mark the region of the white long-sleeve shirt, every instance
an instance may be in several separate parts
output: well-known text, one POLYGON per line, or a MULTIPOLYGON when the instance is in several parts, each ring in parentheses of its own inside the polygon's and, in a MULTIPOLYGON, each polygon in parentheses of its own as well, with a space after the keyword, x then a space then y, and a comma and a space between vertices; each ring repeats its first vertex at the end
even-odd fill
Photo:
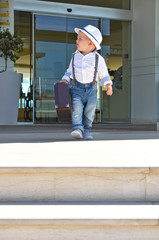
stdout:
MULTIPOLYGON (((100 78, 100 85, 105 87, 107 83, 111 83, 112 84, 111 78, 110 78, 106 64, 104 59, 100 54, 95 51, 84 55, 82 53, 77 50, 75 53, 74 57, 74 61, 75 77, 77 81, 84 84, 92 82, 94 77, 95 65, 95 55, 98 54, 99 56, 97 72, 96 81, 100 78)), ((69 67, 62 78, 62 79, 66 79, 69 83, 72 78, 73 80, 72 60, 72 58, 69 67)))

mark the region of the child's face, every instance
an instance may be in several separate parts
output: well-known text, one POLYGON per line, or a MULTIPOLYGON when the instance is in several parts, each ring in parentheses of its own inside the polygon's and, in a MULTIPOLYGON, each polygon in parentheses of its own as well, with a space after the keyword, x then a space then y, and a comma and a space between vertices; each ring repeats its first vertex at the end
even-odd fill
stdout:
POLYGON ((93 51, 94 49, 95 51, 95 45, 93 43, 83 32, 79 31, 76 42, 77 48, 77 50, 83 53, 84 55, 88 53, 93 51))

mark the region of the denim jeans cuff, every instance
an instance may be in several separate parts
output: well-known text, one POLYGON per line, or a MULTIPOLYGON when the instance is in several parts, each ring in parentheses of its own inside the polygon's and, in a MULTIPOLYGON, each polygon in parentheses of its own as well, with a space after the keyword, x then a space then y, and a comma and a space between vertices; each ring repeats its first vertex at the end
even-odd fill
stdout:
POLYGON ((76 126, 71 129, 75 130, 80 129, 82 132, 83 134, 84 130, 84 127, 82 126, 76 126))

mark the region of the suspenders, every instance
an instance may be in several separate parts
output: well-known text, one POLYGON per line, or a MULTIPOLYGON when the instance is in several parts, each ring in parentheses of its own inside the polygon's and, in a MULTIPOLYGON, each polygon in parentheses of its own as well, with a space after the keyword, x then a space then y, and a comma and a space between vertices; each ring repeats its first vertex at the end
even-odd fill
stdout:
POLYGON ((74 59, 75 53, 73 53, 72 56, 72 71, 74 83, 76 82, 75 73, 74 63, 74 59))
MULTIPOLYGON (((95 84, 97 73, 98 64, 99 56, 96 52, 95 59, 95 67, 93 80, 93 84, 95 84)), ((75 75, 74 61, 74 57, 76 53, 73 53, 72 58, 72 69, 73 79, 75 83, 77 81, 75 75)))
POLYGON ((100 55, 96 54, 95 59, 95 68, 93 80, 93 84, 95 84, 97 72, 98 64, 99 56, 100 55))

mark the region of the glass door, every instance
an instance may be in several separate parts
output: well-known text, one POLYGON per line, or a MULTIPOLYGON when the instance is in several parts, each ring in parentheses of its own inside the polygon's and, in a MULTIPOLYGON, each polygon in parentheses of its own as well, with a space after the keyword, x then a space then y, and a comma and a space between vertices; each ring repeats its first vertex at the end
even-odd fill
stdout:
POLYGON ((111 97, 106 95, 103 87, 101 90, 101 122, 117 122, 122 123, 130 121, 130 61, 131 57, 130 50, 130 22, 102 19, 101 26, 102 30, 103 40, 101 54, 105 59, 113 84, 113 94, 111 97))
POLYGON ((35 54, 34 59, 34 89, 35 93, 34 108, 34 123, 51 123, 57 121, 57 116, 55 108, 54 85, 57 82, 61 79, 62 75, 65 71, 66 67, 66 17, 56 17, 40 15, 35 15, 34 46, 34 50, 35 54))
POLYGON ((76 49, 76 40, 77 36, 73 29, 76 27, 83 27, 88 24, 91 24, 98 27, 99 22, 98 20, 71 18, 51 16, 41 15, 35 15, 34 43, 34 92, 35 90, 34 98, 34 123, 52 123, 58 121, 57 115, 55 107, 54 84, 60 80, 64 74, 68 66, 72 56, 72 54, 76 49))
POLYGON ((18 122, 51 123, 58 122, 55 106, 54 83, 58 82, 64 74, 68 66, 72 56, 72 54, 76 49, 76 40, 77 36, 73 29, 76 27, 83 27, 90 24, 100 28, 103 36, 102 48, 100 53, 105 59, 113 84, 113 88, 114 92, 112 96, 107 96, 103 88, 98 87, 98 100, 94 122, 117 122, 121 123, 130 121, 130 86, 131 70, 130 63, 131 59, 130 44, 130 30, 131 24, 129 21, 125 21, 105 19, 96 19, 62 16, 34 15, 34 25, 32 25, 32 13, 15 11, 15 30, 24 40, 24 51, 19 55, 20 59, 14 64, 14 70, 22 74, 21 92, 19 102, 19 113, 18 122), (32 38, 34 41, 34 48, 32 48, 32 38), (34 29, 34 33, 32 37, 32 26, 34 29))

